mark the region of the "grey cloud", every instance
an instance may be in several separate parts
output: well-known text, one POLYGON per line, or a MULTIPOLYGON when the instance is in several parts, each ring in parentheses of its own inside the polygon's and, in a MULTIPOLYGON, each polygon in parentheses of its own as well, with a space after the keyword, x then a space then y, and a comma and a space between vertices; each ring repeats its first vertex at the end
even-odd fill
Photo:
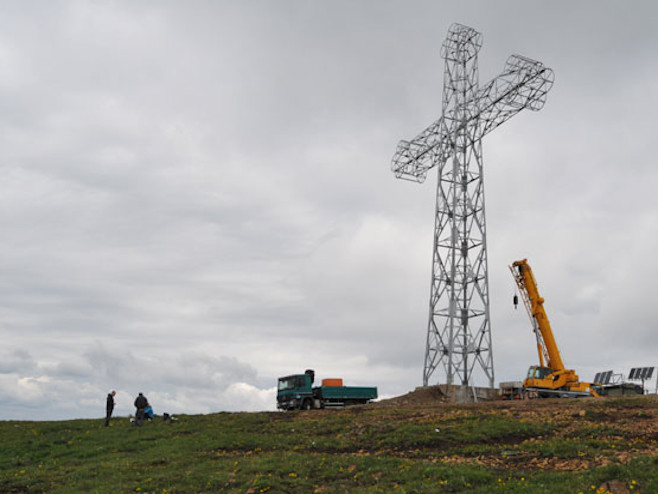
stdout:
POLYGON ((36 369, 37 363, 30 354, 30 353, 22 349, 17 349, 3 356, 0 360, 0 373, 4 374, 15 373, 31 372, 36 369))
POLYGON ((41 354, 39 361, 22 350, 2 360, 6 363, 0 370, 0 418, 32 418, 42 416, 54 418, 96 416, 102 415, 105 394, 111 389, 118 389, 118 414, 132 413, 131 404, 137 392, 145 392, 158 412, 195 413, 223 410, 243 409, 242 399, 254 409, 268 409, 274 406, 271 384, 261 387, 256 369, 234 357, 221 356, 215 357, 199 352, 177 353, 170 351, 129 352, 97 343, 86 349, 80 356, 69 356, 66 361, 54 360, 52 355, 41 354), (16 410, 25 409, 25 416, 17 415, 16 410))
MULTIPOLYGON (((395 180, 388 166, 398 140, 414 136, 440 114, 443 67, 439 48, 451 22, 470 24, 485 35, 479 60, 482 82, 496 75, 511 52, 539 59, 556 70, 556 83, 542 112, 521 114, 484 139, 492 322, 497 380, 509 380, 526 371, 535 350, 526 315, 512 310, 508 301, 514 290, 506 264, 528 256, 546 293, 559 341, 577 341, 602 355, 623 326, 644 346, 626 345, 610 356, 610 367, 627 365, 636 351, 649 358, 652 334, 648 280, 657 274, 651 260, 658 242, 653 188, 657 178, 652 156, 655 68, 647 62, 658 44, 654 28, 655 4, 643 0, 630 9, 609 1, 571 5, 417 0, 315 3, 293 1, 236 3, 97 3, 4 4, 0 9, 0 227, 0 329, 6 353, 0 365, 1 416, 52 417, 95 416, 109 388, 118 387, 122 414, 129 413, 132 394, 141 390, 172 412, 271 408, 275 377, 309 367, 379 385, 381 394, 403 393, 419 384, 426 331, 436 173, 421 185, 395 180)), ((564 353, 589 373, 597 362, 564 343, 564 353)))

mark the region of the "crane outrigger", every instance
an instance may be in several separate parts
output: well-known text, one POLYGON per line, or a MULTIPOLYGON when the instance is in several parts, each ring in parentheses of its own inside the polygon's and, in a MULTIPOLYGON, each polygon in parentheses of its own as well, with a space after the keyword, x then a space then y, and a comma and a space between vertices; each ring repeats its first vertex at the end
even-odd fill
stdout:
POLYGON ((562 397, 599 396, 595 389, 593 383, 581 382, 578 376, 574 370, 565 368, 547 316, 544 307, 544 300, 539 294, 536 281, 531 268, 526 259, 513 262, 510 269, 518 287, 523 301, 531 320, 536 337, 539 360, 539 365, 534 365, 530 367, 527 377, 523 382, 524 390, 540 397, 562 397))

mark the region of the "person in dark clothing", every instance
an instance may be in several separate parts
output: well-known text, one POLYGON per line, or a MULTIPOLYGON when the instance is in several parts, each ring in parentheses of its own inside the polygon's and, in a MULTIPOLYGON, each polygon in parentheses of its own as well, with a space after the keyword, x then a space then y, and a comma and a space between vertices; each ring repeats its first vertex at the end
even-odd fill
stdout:
POLYGON ((112 390, 107 396, 106 406, 106 410, 105 427, 109 426, 110 422, 110 420, 114 407, 115 403, 114 402, 114 396, 116 395, 116 391, 112 390))
POLYGON ((144 419, 144 411, 147 405, 148 405, 148 401, 144 395, 140 392, 134 403, 136 409, 135 424, 137 426, 142 426, 144 419))

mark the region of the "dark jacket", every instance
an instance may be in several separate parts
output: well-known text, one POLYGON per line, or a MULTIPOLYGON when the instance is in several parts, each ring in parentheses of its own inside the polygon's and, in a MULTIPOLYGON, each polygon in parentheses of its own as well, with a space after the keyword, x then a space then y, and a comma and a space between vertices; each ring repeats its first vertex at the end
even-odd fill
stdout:
POLYGON ((107 397, 106 408, 107 411, 112 411, 114 407, 114 399, 111 393, 109 393, 107 397))
POLYGON ((136 399, 134 403, 134 406, 138 409, 143 409, 147 406, 148 402, 146 398, 140 393, 138 397, 136 399))

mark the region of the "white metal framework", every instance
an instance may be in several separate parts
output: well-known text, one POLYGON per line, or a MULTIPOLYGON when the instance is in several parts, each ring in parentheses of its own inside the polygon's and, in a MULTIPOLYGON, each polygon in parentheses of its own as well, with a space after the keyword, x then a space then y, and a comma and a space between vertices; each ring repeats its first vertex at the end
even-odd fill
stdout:
POLYGON ((423 182, 430 168, 437 167, 438 177, 429 319, 423 377, 423 383, 426 387, 434 371, 442 364, 446 375, 446 384, 473 385, 473 372, 477 363, 492 388, 494 384, 494 376, 490 326, 484 190, 483 185, 482 137, 523 109, 540 110, 554 81, 553 71, 539 62, 517 55, 509 56, 502 73, 480 88, 478 75, 477 56, 482 43, 482 34, 469 27, 453 23, 442 46, 441 55, 445 60, 442 116, 410 141, 400 141, 392 162, 392 169, 397 178, 423 182))

